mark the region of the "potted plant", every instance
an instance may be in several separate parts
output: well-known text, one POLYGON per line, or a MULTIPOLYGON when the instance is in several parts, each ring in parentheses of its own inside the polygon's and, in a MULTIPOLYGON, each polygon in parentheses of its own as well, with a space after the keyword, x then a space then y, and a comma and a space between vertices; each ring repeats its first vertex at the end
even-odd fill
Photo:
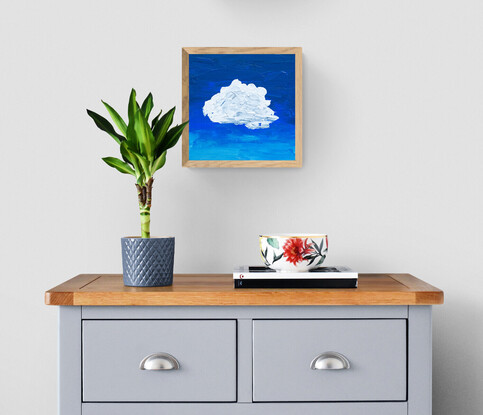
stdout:
POLYGON ((93 119, 98 128, 110 135, 119 144, 122 160, 111 156, 101 159, 107 164, 122 173, 134 176, 136 180, 135 186, 138 200, 141 223, 141 237, 129 237, 121 238, 122 251, 124 284, 128 286, 164 286, 172 284, 174 256, 174 237, 160 238, 150 238, 150 213, 152 201, 153 177, 154 173, 165 165, 167 150, 176 145, 188 121, 171 128, 175 111, 175 106, 163 115, 161 110, 149 124, 149 119, 153 106, 153 97, 150 92, 140 107, 136 100, 136 92, 133 88, 129 97, 128 110, 128 120, 127 124, 114 108, 102 101, 119 132, 114 127, 108 120, 91 110, 87 110, 88 115, 93 119))

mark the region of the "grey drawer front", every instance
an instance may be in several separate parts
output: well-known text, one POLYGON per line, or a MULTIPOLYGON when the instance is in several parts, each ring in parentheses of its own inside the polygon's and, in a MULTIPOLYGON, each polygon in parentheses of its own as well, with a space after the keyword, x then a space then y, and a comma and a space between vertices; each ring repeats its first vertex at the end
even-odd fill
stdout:
POLYGON ((83 324, 83 402, 232 402, 236 400, 236 320, 118 320, 114 321, 94 320, 85 320, 83 324), (158 371, 139 370, 139 365, 143 358, 151 354, 163 352, 173 355, 180 363, 180 370, 158 371))
POLYGON ((276 402, 305 401, 406 401, 406 320, 402 319, 386 320, 254 320, 254 334, 253 395, 254 401, 276 402), (339 352, 348 358, 351 368, 342 370, 311 370, 310 365, 313 358, 326 351, 339 352))

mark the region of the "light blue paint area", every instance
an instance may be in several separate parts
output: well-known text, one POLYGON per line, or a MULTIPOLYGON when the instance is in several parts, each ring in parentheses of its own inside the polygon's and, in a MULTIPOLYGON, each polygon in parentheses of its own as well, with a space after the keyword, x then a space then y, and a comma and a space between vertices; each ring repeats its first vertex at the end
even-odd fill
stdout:
POLYGON ((189 84, 190 94, 189 113, 190 160, 295 160, 295 55, 190 55, 190 64, 189 84), (208 116, 204 116, 202 109, 205 103, 223 87, 229 86, 235 78, 246 84, 252 83, 267 90, 266 99, 271 101, 270 107, 279 118, 271 123, 268 128, 250 129, 243 125, 213 123, 208 116))

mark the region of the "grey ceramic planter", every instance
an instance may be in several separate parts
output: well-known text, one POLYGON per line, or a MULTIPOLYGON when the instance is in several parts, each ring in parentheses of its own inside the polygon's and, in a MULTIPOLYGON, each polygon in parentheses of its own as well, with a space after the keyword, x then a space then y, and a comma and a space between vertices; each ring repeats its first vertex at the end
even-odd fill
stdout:
POLYGON ((127 237, 121 239, 122 251, 123 273, 124 284, 127 286, 142 287, 165 286, 172 285, 173 277, 174 252, 175 242, 175 237, 161 238, 141 238, 127 237))

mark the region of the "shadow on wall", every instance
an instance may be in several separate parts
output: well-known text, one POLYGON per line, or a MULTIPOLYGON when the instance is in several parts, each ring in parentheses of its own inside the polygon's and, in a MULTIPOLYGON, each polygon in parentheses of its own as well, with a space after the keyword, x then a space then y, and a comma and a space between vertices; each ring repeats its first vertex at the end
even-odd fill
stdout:
MULTIPOLYGON (((261 3, 260 0, 245 0, 241 2, 237 0, 219 0, 220 7, 226 5, 228 9, 237 13, 242 11, 253 16, 255 9, 259 14, 265 8, 270 11, 276 9, 280 9, 282 5, 284 10, 292 9, 300 11, 301 6, 299 2, 295 2, 292 0, 265 0, 261 3), (253 5, 255 7, 249 7, 253 5)), ((307 8, 313 6, 319 6, 321 2, 320 0, 305 0, 302 7, 307 8)))
POLYGON ((473 414, 475 400, 481 393, 479 386, 483 365, 481 354, 483 343, 481 332, 481 321, 477 321, 477 316, 483 315, 483 304, 475 304, 470 302, 465 298, 454 298, 454 293, 451 297, 446 294, 445 305, 433 307, 433 411, 434 415, 445 414, 473 414))

